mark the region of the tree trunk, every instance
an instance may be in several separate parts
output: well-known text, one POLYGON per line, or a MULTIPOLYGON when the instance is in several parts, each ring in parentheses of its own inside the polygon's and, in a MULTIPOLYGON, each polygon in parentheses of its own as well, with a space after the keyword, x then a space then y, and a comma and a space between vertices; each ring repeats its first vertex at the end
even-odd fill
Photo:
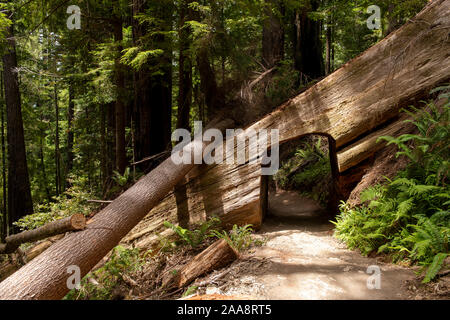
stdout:
POLYGON ((2 155, 2 186, 3 190, 2 199, 2 218, 1 233, 0 231, 1 237, 0 242, 4 242, 4 240, 8 234, 8 223, 7 200, 7 186, 6 173, 7 175, 6 168, 6 155, 5 134, 5 130, 4 107, 4 97, 3 74, 3 70, 0 74, 0 94, 1 98, 0 103, 1 103, 0 107, 1 121, 1 133, 2 155))
POLYGON ((177 128, 183 128, 190 131, 190 112, 192 100, 192 62, 188 50, 189 50, 190 34, 191 32, 189 27, 184 24, 190 20, 192 15, 188 6, 193 1, 181 1, 180 5, 179 36, 180 45, 179 52, 179 90, 178 105, 177 124, 177 128))
POLYGON ((58 96, 56 83, 55 81, 54 89, 54 93, 55 113, 55 171, 55 182, 56 194, 58 197, 61 192, 61 170, 60 165, 61 167, 60 154, 60 148, 59 125, 59 111, 58 96))
POLYGON ((265 0, 265 19, 263 23, 262 57, 263 59, 262 64, 268 69, 270 69, 277 65, 284 57, 284 48, 285 34, 282 22, 282 16, 284 13, 284 9, 282 3, 277 0, 265 0))
POLYGON ((324 75, 324 64, 322 54, 322 48, 320 36, 321 34, 321 26, 319 21, 312 20, 307 14, 318 9, 318 0, 310 0, 310 8, 295 12, 293 24, 293 53, 295 70, 300 72, 303 80, 300 82, 304 83, 320 77, 324 75))
POLYGON ((123 39, 122 20, 119 20, 114 23, 114 40, 117 46, 117 50, 115 62, 115 81, 117 93, 117 97, 115 105, 115 118, 116 124, 115 129, 116 135, 116 169, 120 174, 124 173, 127 165, 125 139, 125 105, 124 101, 125 87, 125 83, 123 67, 120 61, 121 53, 123 49, 122 44, 123 39))
POLYGON ((21 107, 21 101, 17 71, 17 63, 15 41, 13 33, 13 27, 8 27, 8 38, 3 58, 4 74, 5 96, 7 111, 7 129, 8 151, 8 202, 9 224, 12 229, 12 223, 29 214, 33 213, 33 209, 29 177, 26 154, 24 136, 24 132, 21 107))
MULTIPOLYGON (((64 239, 56 243, 45 252, 10 277, 0 283, 0 299, 61 299, 68 291, 66 283, 69 276, 67 272, 68 267, 76 265, 80 268, 82 277, 88 273, 109 251, 113 249, 128 232, 145 217, 152 208, 157 205, 194 166, 194 158, 192 153, 190 164, 175 164, 170 157, 120 196, 112 203, 96 215, 85 230, 67 235, 64 239)), ((209 126, 224 129, 234 126, 229 120, 209 126)))
POLYGON ((67 127, 68 125, 67 138, 67 158, 66 181, 66 187, 70 187, 70 181, 69 183, 68 178, 73 169, 74 154, 73 150, 74 140, 73 122, 74 118, 74 106, 75 108, 74 99, 74 88, 73 83, 74 82, 70 81, 69 86, 69 94, 68 111, 67 116, 68 122, 67 127))
POLYGON ((332 28, 331 17, 330 17, 327 24, 326 29, 326 56, 325 75, 327 75, 328 76, 331 72, 331 61, 332 41, 332 28))

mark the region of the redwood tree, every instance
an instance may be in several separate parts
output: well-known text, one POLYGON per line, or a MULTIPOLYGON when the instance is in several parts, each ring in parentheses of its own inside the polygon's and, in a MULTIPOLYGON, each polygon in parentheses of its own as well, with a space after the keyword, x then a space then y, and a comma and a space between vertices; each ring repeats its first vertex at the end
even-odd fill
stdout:
POLYGON ((26 215, 33 213, 33 209, 29 177, 24 137, 24 132, 21 105, 21 100, 17 70, 17 61, 15 40, 13 30, 13 25, 8 28, 8 38, 6 42, 3 58, 4 74, 4 82, 7 122, 8 161, 8 210, 10 227, 12 227, 12 223, 26 215))

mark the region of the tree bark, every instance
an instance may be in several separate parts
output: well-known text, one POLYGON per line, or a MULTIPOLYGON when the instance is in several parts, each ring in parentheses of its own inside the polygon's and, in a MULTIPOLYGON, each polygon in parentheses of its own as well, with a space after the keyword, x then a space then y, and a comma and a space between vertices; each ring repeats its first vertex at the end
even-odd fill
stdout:
POLYGON ((188 285, 197 278, 201 276, 224 267, 231 263, 239 257, 238 252, 228 244, 226 240, 220 239, 196 256, 190 262, 174 275, 170 275, 163 283, 163 286, 169 288, 173 287, 180 288, 188 285))
POLYGON ((8 151, 8 206, 9 222, 10 228, 14 229, 12 223, 29 214, 33 213, 31 192, 27 162, 21 106, 21 101, 17 71, 17 62, 15 41, 13 31, 13 27, 8 27, 8 38, 3 58, 4 74, 5 96, 7 111, 7 129, 8 151))

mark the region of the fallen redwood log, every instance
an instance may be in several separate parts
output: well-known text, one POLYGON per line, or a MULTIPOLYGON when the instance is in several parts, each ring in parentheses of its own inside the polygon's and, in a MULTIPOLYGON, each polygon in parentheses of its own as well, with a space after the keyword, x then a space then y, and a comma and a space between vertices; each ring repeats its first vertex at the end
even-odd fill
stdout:
POLYGON ((85 229, 86 223, 86 219, 84 215, 80 214, 74 214, 72 216, 55 221, 33 230, 26 231, 16 234, 10 236, 5 239, 5 243, 0 245, 0 254, 6 254, 13 253, 21 244, 29 242, 33 242, 57 235, 72 231, 76 231, 85 229))
MULTIPOLYGON (((175 164, 170 157, 121 195, 107 207, 94 216, 85 230, 70 234, 53 245, 43 253, 4 281, 0 283, 0 299, 12 300, 17 299, 62 299, 69 290, 66 283, 71 274, 68 273, 69 267, 77 266, 81 272, 81 278, 85 275, 112 249, 118 244, 123 237, 147 215, 149 211, 161 201, 185 176, 194 166, 194 152, 189 164, 175 164)), ((234 127, 234 123, 230 120, 209 125, 221 130, 234 127)), ((205 148, 207 144, 195 141, 185 148, 205 148)))
MULTIPOLYGON (((399 110, 428 97, 430 90, 450 80, 450 43, 448 35, 450 28, 450 0, 434 0, 417 16, 411 19, 402 27, 318 83, 244 130, 247 134, 250 130, 275 129, 279 130, 281 144, 312 134, 320 134, 333 138, 336 145, 336 151, 331 153, 332 166, 344 168, 352 165, 353 155, 358 161, 371 153, 372 146, 351 150, 350 157, 337 157, 337 153, 349 145, 353 146, 379 128, 398 118, 399 110)), ((221 220, 231 226, 238 225, 252 224, 256 227, 261 225, 263 214, 267 210, 266 193, 266 180, 261 175, 261 164, 251 164, 244 165, 216 165, 192 170, 180 186, 183 191, 182 198, 175 192, 171 193, 156 207, 148 215, 123 241, 141 248, 150 248, 159 242, 156 234, 165 232, 164 221, 175 223, 185 216, 195 223, 207 216, 217 215, 221 220), (179 208, 186 208, 186 214, 179 208)))
POLYGON ((176 287, 177 288, 181 288, 189 284, 197 278, 201 276, 224 267, 231 263, 238 258, 239 255, 237 251, 228 244, 224 239, 220 239, 199 254, 190 262, 174 275, 171 274, 163 283, 163 287, 170 288, 176 287))

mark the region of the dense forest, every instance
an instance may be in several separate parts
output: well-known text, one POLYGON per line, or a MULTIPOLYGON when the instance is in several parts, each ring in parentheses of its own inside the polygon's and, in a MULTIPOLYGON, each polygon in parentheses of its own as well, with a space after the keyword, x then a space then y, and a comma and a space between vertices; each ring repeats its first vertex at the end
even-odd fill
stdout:
MULTIPOLYGON (((170 136, 175 129, 182 128, 193 131, 195 121, 206 123, 225 115, 233 119, 236 127, 246 127, 331 74, 405 24, 425 7, 427 0, 350 0, 231 0, 209 1, 173 0, 11 0, 0 3, 1 92, 0 97, 1 133, 1 216, 0 243, 13 234, 43 226, 47 223, 79 213, 88 216, 102 208, 166 159, 174 146, 170 136), (380 19, 376 18, 376 8, 381 9, 380 19)), ((327 147, 320 145, 324 141, 315 137, 302 140, 302 151, 294 150, 300 160, 288 163, 294 167, 310 156, 314 172, 294 175, 293 182, 284 177, 282 185, 305 185, 307 180, 313 189, 305 193, 323 202, 329 197, 316 182, 329 176, 327 147)), ((364 253, 399 245, 398 234, 391 237, 389 244, 358 241, 347 228, 368 232, 362 225, 352 225, 345 214, 359 220, 363 209, 351 209, 343 204, 337 224, 339 237, 364 253)), ((381 192, 386 203, 376 204, 379 215, 391 195, 409 183, 402 180, 405 184, 371 190, 366 200, 377 199, 381 192)), ((442 171, 433 170, 438 176, 432 184, 442 186, 434 195, 449 192, 442 171)), ((443 244, 443 248, 426 256, 426 266, 431 264, 436 253, 442 261, 448 256, 443 244)), ((439 154, 440 161, 448 161, 448 150, 439 154)), ((390 142, 405 148, 405 140, 390 142)), ((284 164, 280 173, 293 171, 284 164)), ((417 165, 402 176, 406 180, 417 165)), ((436 115, 430 122, 444 121, 436 115)), ((381 232, 375 225, 371 230, 374 234, 381 232)), ((168 227, 180 232, 173 224, 168 227)), ((387 235, 393 230, 382 230, 387 235)))

